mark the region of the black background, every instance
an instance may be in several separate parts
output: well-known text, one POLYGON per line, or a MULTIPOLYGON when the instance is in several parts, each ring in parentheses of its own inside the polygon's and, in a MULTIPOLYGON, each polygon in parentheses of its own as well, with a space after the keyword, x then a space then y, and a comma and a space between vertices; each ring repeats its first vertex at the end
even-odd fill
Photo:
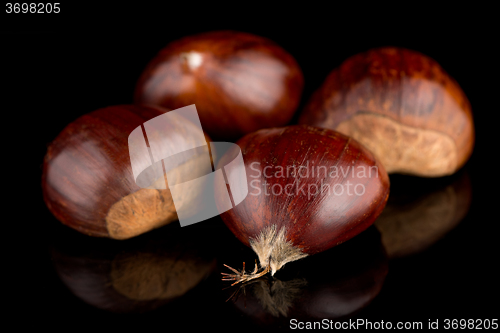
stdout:
MULTIPOLYGON (((386 281, 379 295, 358 317, 395 322, 399 320, 474 319, 498 318, 499 309, 498 238, 498 122, 498 55, 495 51, 498 37, 487 9, 453 11, 449 9, 421 8, 394 10, 379 8, 329 8, 314 4, 298 8, 275 8, 249 3, 227 8, 199 7, 194 3, 185 7, 116 6, 63 4, 61 15, 7 14, 2 11, 2 32, 0 36, 2 63, 3 166, 4 178, 3 220, 4 260, 2 275, 8 280, 2 285, 8 295, 7 320, 15 320, 21 327, 63 329, 103 327, 114 329, 132 328, 170 331, 178 323, 184 328, 216 328, 229 331, 245 331, 249 326, 239 326, 239 319, 220 301, 218 279, 211 277, 198 294, 191 293, 177 303, 140 315, 117 315, 92 307, 73 295, 60 281, 51 262, 50 249, 54 241, 73 232, 60 225, 43 204, 40 184, 41 166, 47 145, 69 123, 85 113, 110 105, 131 103, 135 82, 148 61, 170 41, 198 32, 223 29, 239 30, 267 37, 280 45, 295 57, 304 72, 305 87, 302 97, 302 106, 329 72, 348 57, 373 47, 393 45, 417 50, 437 60, 448 73, 457 80, 472 104, 476 131, 476 143, 473 155, 465 167, 472 182, 472 204, 467 216, 441 240, 422 253, 390 262, 386 281)), ((203 227, 225 233, 216 221, 203 227)))

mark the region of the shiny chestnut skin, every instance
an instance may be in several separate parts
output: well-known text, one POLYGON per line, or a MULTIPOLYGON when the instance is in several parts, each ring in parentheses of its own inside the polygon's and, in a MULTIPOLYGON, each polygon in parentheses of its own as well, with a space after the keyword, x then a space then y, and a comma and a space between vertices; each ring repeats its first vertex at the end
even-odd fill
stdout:
POLYGON ((290 121, 299 103, 303 85, 303 75, 295 59, 281 47, 266 38, 247 33, 231 31, 216 31, 186 37, 169 44, 149 63, 138 80, 135 92, 135 102, 141 104, 152 104, 174 109, 193 104, 197 107, 203 128, 212 139, 236 140, 246 134, 262 128, 284 126, 290 121))
POLYGON ((387 47, 372 50, 352 56, 331 72, 322 85, 314 94, 302 112, 298 123, 333 129, 352 137, 362 143, 378 157, 389 173, 400 173, 426 177, 436 177, 453 174, 467 161, 472 152, 474 140, 474 127, 470 103, 457 82, 447 74, 437 62, 421 53, 401 48, 387 47))
POLYGON ((224 222, 239 240, 248 246, 252 247, 259 257, 261 267, 274 273, 287 262, 327 250, 355 236, 370 226, 382 211, 389 195, 389 179, 383 167, 369 151, 356 141, 336 131, 302 125, 280 128, 264 129, 245 136, 237 142, 242 151, 249 190, 247 197, 237 206, 221 215, 224 222))
MULTIPOLYGON (((48 208, 60 222, 78 231, 91 236, 125 239, 133 237, 176 220, 177 215, 169 189, 158 189, 140 188, 134 180, 128 146, 128 138, 131 132, 146 121, 168 112, 164 108, 129 105, 120 105, 103 108, 84 115, 66 126, 50 144, 43 162, 42 181, 43 197, 48 208)), ((190 135, 171 137, 172 145, 178 144, 190 135)), ((183 129, 186 134, 190 130, 189 124, 183 129)))

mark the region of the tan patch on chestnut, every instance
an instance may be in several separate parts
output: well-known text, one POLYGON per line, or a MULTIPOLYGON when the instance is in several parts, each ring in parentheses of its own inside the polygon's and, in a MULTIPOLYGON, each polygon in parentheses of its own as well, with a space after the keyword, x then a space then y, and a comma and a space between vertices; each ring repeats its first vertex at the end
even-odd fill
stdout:
MULTIPOLYGON (((118 239, 127 239, 168 224, 174 221, 178 218, 173 200, 169 189, 164 190, 152 189, 141 189, 123 198, 111 206, 106 218, 106 226, 111 238, 118 239)), ((207 174, 206 164, 202 163, 207 158, 203 155, 199 155, 170 171, 169 172, 169 178, 176 183, 184 179, 188 176, 193 179, 207 174)), ((176 202, 178 210, 187 205, 194 216, 202 207, 198 201, 203 199, 199 197, 200 189, 191 186, 190 191, 184 191, 181 197, 176 202)), ((155 185, 159 182, 164 182, 165 178, 161 178, 151 187, 160 187, 155 185)))
POLYGON ((141 189, 123 198, 113 205, 110 209, 106 219, 107 228, 111 238, 118 239, 127 239, 167 224, 177 219, 177 216, 171 195, 169 190, 141 189))
POLYGON ((432 130, 417 128, 401 124, 388 117, 372 113, 359 113, 339 124, 336 130, 355 139, 367 147, 380 161, 389 173, 405 173, 428 177, 436 177, 449 175, 455 172, 458 166, 457 159, 457 149, 455 143, 448 135, 432 130), (387 146, 387 142, 392 143, 387 146))

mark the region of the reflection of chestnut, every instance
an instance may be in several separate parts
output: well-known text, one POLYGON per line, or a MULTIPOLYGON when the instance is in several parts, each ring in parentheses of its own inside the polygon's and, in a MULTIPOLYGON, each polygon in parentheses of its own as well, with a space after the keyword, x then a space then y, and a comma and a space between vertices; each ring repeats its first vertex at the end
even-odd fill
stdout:
POLYGON ((465 216, 469 209, 471 201, 471 184, 465 169, 450 177, 439 179, 424 179, 406 176, 391 176, 391 193, 386 207, 375 223, 382 236, 382 241, 390 258, 402 257, 420 252, 427 248, 441 238, 458 224, 465 216))
POLYGON ((230 31, 215 31, 182 38, 167 45, 148 65, 138 81, 135 93, 135 101, 139 103, 157 105, 175 109, 196 103, 203 129, 214 139, 237 139, 243 135, 262 128, 283 126, 290 121, 299 103, 303 85, 303 76, 300 68, 292 56, 275 43, 265 38, 246 33, 230 31))
POLYGON ((474 128, 470 104, 467 98, 457 82, 446 73, 436 61, 418 52, 398 48, 386 47, 355 55, 348 59, 338 68, 331 72, 321 87, 312 97, 301 116, 299 123, 334 129, 359 141, 374 153, 385 167, 388 173, 402 173, 420 176, 435 177, 453 174, 466 162, 472 152, 474 140, 474 128))
MULTIPOLYGON (((289 328, 289 320, 293 318, 311 321, 324 319, 335 320, 351 316, 369 304, 380 291, 388 271, 387 258, 380 240, 380 235, 375 227, 371 227, 358 236, 334 248, 313 256, 306 260, 289 263, 289 269, 277 272, 273 278, 260 278, 249 282, 240 286, 236 285, 227 289, 226 298, 231 297, 227 302, 248 316, 251 322, 268 327, 289 328)), ((228 251, 234 253, 232 258, 223 258, 236 264, 243 254, 247 260, 247 265, 252 263, 252 252, 242 246, 240 251, 228 251)))
POLYGON ((73 234, 59 238, 53 248, 52 257, 56 270, 62 281, 76 296, 95 307, 114 312, 144 312, 170 302, 182 296, 195 287, 215 269, 215 258, 207 250, 201 233, 193 232, 193 228, 185 229, 174 224, 153 232, 121 243, 104 239, 88 238, 77 234, 73 234))

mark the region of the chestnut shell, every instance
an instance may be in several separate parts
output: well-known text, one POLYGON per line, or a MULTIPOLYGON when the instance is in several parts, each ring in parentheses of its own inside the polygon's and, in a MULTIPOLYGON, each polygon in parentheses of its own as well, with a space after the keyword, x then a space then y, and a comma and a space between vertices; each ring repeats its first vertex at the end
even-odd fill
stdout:
MULTIPOLYGON (((169 188, 161 189, 139 188, 134 179, 129 152, 128 140, 130 133, 145 122, 169 111, 159 107, 128 105, 120 105, 99 109, 84 115, 66 126, 49 146, 43 163, 42 180, 43 197, 47 206, 57 219, 68 226, 90 236, 107 237, 117 239, 127 239, 167 224, 178 219, 169 188)), ((166 133, 170 136, 169 145, 173 147, 190 139, 188 135, 176 135, 180 133, 186 133, 196 126, 186 122, 185 126, 172 131, 173 127, 166 128, 166 133)), ((188 165, 190 173, 195 173, 196 166, 188 165)))
POLYGON ((248 196, 237 206, 221 215, 224 222, 238 239, 249 247, 249 238, 256 238, 264 228, 274 224, 279 230, 285 226, 287 240, 307 254, 312 254, 322 252, 355 236, 370 226, 382 211, 389 195, 389 179, 383 167, 369 151, 356 141, 335 131, 302 125, 281 128, 263 129, 245 136, 237 142, 242 151, 249 188, 248 196), (364 188, 364 195, 349 195, 345 187, 342 195, 338 187, 334 195, 333 188, 337 185, 346 186, 349 181, 364 188), (359 177, 360 168, 373 171, 370 177, 359 177), (339 176, 333 174, 334 167, 344 173, 339 176), (322 184, 329 184, 331 190, 326 191, 326 185, 320 190, 322 184), (303 177, 308 167, 311 177, 303 177), (290 171, 279 175, 279 170, 286 170, 290 171), (313 191, 313 186, 317 186, 318 191, 313 191), (295 166, 296 174, 290 166, 295 166), (279 196, 279 188, 283 190, 279 196), (302 169, 302 175, 297 172, 302 169))
POLYGON ((430 177, 437 177, 452 174, 466 162, 472 153, 474 141, 474 128, 471 107, 466 95, 455 80, 447 74, 435 60, 418 52, 401 48, 385 47, 371 50, 352 56, 329 74, 322 85, 314 94, 300 115, 299 123, 333 129, 354 138, 363 144, 376 155, 389 173, 399 173, 430 177))
POLYGON ((266 38, 247 33, 231 31, 215 31, 186 37, 168 44, 147 66, 137 82, 134 99, 136 103, 157 105, 173 109, 195 104, 197 108, 203 128, 212 139, 236 140, 246 134, 262 128, 286 125, 291 119, 299 104, 303 86, 303 75, 295 59, 281 47, 266 38))

